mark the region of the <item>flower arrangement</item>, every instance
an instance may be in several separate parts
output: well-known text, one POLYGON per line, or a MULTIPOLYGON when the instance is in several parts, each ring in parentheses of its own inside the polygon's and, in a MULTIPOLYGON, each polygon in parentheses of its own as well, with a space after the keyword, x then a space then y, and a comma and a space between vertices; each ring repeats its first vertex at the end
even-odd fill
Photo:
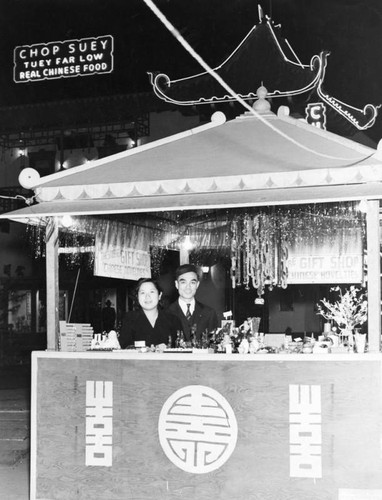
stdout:
POLYGON ((337 286, 330 289, 331 292, 338 292, 339 299, 333 303, 332 303, 325 299, 320 300, 322 304, 317 304, 318 311, 317 314, 322 315, 326 320, 333 321, 343 330, 352 330, 358 325, 360 325, 366 322, 367 318, 368 305, 366 292, 364 292, 359 288, 352 286, 344 291, 338 286, 337 286))

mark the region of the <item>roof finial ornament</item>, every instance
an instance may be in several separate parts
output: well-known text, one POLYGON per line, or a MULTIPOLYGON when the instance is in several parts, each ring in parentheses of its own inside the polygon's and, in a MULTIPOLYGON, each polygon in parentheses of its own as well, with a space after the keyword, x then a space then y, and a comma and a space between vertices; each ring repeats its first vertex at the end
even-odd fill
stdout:
POLYGON ((271 107, 270 103, 266 100, 266 95, 267 97, 268 92, 267 88, 265 86, 261 85, 257 90, 256 92, 258 99, 253 105, 253 109, 259 113, 265 113, 270 111, 271 107))
POLYGON ((258 4, 258 9, 259 23, 262 23, 264 18, 264 13, 262 8, 260 4, 258 4))

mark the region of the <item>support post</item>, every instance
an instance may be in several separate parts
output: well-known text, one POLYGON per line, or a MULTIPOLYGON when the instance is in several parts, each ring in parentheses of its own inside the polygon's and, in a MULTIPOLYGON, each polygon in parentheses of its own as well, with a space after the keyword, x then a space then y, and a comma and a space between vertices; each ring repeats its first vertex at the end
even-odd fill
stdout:
POLYGON ((58 256, 59 236, 58 229, 58 221, 56 217, 49 217, 49 218, 46 228, 46 290, 47 296, 46 300, 47 310, 47 350, 50 351, 58 350, 59 318, 59 275, 58 271, 59 267, 58 256))
POLYGON ((367 200, 367 207, 366 223, 367 239, 367 280, 368 302, 368 334, 369 352, 379 352, 381 340, 381 275, 380 246, 381 236, 380 232, 379 209, 379 200, 367 200))

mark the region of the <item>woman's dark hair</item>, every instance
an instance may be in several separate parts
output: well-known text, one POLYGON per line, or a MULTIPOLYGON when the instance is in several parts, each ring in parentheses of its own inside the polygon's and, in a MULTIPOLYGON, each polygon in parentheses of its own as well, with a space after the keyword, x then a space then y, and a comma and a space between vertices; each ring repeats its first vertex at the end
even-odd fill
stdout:
POLYGON ((157 281, 152 278, 143 278, 138 281, 138 282, 134 290, 134 295, 135 305, 139 307, 140 307, 138 299, 138 296, 140 288, 144 283, 151 283, 154 285, 158 292, 158 294, 162 293, 162 290, 160 286, 157 281))

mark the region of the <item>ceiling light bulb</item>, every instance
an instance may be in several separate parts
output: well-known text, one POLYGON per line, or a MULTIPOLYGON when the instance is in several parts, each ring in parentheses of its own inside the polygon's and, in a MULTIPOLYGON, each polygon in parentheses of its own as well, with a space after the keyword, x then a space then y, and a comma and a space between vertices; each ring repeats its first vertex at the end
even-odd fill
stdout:
POLYGON ((358 210, 364 213, 367 213, 368 209, 368 205, 366 200, 364 199, 363 199, 359 202, 358 209, 358 210))
POLYGON ((194 246, 189 235, 186 235, 183 242, 182 247, 186 250, 192 250, 194 246))
POLYGON ((67 228, 71 227, 73 225, 73 221, 72 217, 68 214, 66 214, 62 217, 61 221, 62 225, 67 228))

